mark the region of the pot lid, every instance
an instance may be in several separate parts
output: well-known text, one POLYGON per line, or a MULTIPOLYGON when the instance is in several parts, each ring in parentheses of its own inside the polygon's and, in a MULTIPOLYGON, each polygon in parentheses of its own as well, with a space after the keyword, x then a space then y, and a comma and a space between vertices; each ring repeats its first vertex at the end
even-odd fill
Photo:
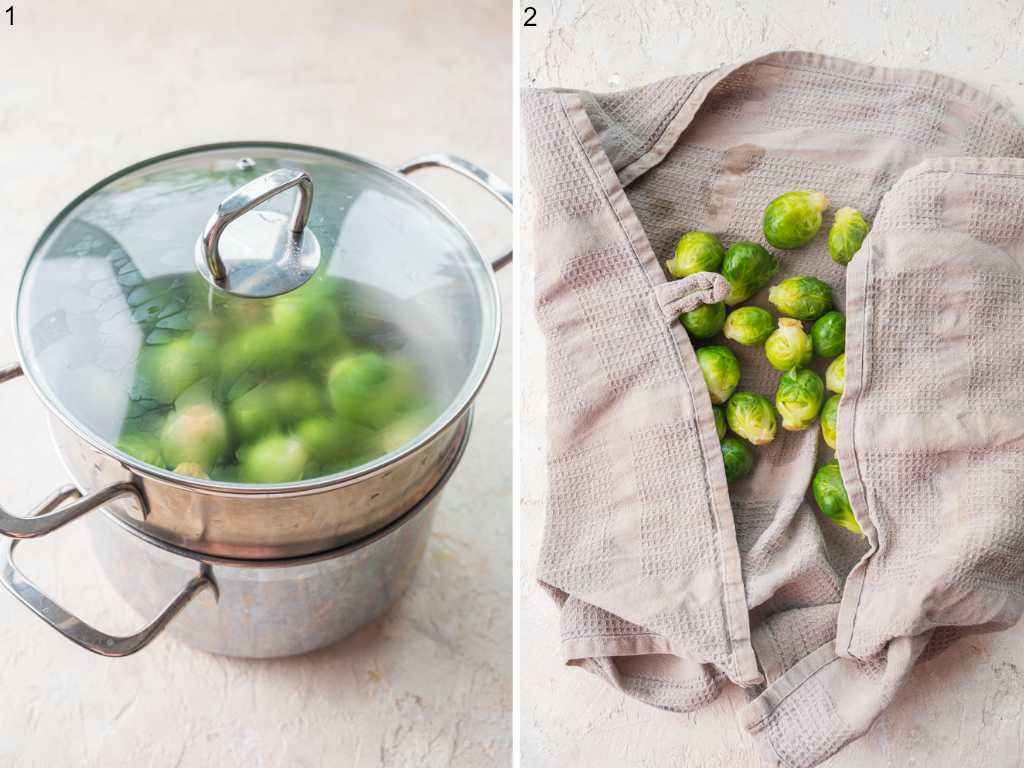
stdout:
POLYGON ((497 301, 492 271, 462 227, 429 196, 394 172, 352 156, 294 144, 246 143, 195 148, 148 160, 104 180, 71 203, 43 233, 23 273, 17 302, 16 333, 23 366, 34 386, 68 425, 91 442, 150 474, 188 477, 190 484, 296 486, 329 477, 330 482, 373 471, 422 444, 466 409, 488 370, 497 339, 497 301))

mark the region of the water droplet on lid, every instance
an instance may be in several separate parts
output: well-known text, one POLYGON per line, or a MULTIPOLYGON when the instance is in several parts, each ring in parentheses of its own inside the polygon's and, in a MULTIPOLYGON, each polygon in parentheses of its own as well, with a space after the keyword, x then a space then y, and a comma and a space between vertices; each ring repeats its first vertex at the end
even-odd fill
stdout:
POLYGON ((236 166, 238 170, 246 171, 252 169, 256 163, 250 158, 241 158, 236 162, 236 166))

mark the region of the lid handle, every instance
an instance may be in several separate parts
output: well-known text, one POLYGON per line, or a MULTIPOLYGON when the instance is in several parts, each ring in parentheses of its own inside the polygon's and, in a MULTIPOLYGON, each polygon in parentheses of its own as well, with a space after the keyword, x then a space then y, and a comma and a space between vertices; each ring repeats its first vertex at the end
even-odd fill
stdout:
POLYGON ((207 223, 196 245, 196 263, 201 273, 218 288, 242 296, 265 298, 285 293, 302 285, 315 271, 320 261, 320 249, 314 234, 307 229, 313 198, 313 181, 307 172, 296 169, 282 168, 268 173, 242 186, 222 201, 207 223), (280 214, 268 211, 263 212, 246 227, 228 254, 222 242, 222 235, 231 224, 263 203, 294 187, 298 188, 297 200, 290 218, 283 253, 277 252, 285 218, 280 214), (261 260, 254 257, 261 253, 265 256, 261 260))

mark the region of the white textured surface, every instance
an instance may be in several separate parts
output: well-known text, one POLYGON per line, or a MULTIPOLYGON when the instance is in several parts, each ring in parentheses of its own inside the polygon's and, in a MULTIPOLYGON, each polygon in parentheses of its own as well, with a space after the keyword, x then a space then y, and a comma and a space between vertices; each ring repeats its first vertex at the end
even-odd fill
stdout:
MULTIPOLYGON (((511 170, 511 14, 506 3, 331 2, 75 2, 17 3, 16 28, 0 27, 0 231, 3 243, 0 273, 0 363, 14 358, 10 324, 17 275, 36 235, 67 201, 104 175, 156 153, 204 142, 263 138, 308 143, 347 150, 393 165, 420 153, 443 150, 462 154, 507 177, 511 170)), ((164 637, 131 659, 105 660, 80 650, 38 621, 4 592, 0 598, 0 766, 481 766, 506 765, 511 749, 511 345, 506 333, 495 368, 478 402, 475 436, 447 494, 422 568, 411 590, 389 616, 337 646, 305 657, 273 662, 248 662, 208 656, 164 637)), ((43 428, 45 411, 23 380, 0 387, 0 504, 20 512, 65 480, 43 428)), ((140 626, 103 583, 82 531, 73 525, 50 538, 22 546, 29 572, 70 607, 109 630, 129 631, 140 626)), ((511 229, 507 213, 475 186, 425 173, 422 177, 476 233, 489 252, 506 245, 511 229)), ((499 277, 508 324, 512 274, 499 277)))
MULTIPOLYGON (((672 75, 701 71, 782 48, 808 49, 883 65, 931 69, 962 79, 1017 107, 1015 112, 1024 118, 1024 22, 1020 3, 860 2, 743 2, 542 0, 521 4, 537 6, 537 27, 522 29, 522 81, 525 85, 575 87, 601 91, 617 90, 672 75)), ((548 597, 535 586, 534 573, 543 524, 545 483, 545 388, 543 343, 533 315, 533 257, 528 235, 521 250, 522 502, 521 622, 522 626, 522 765, 537 768, 571 765, 706 768, 758 766, 762 764, 733 714, 745 701, 744 693, 732 688, 713 706, 689 715, 669 714, 630 700, 587 673, 561 666, 556 613, 548 597)), ((866 737, 830 761, 832 768, 862 768, 869 766, 956 768, 1022 765, 1024 757, 1024 626, 1006 633, 969 639, 918 670, 897 700, 866 737)), ((524 167, 522 222, 528 223, 531 209, 524 167)))

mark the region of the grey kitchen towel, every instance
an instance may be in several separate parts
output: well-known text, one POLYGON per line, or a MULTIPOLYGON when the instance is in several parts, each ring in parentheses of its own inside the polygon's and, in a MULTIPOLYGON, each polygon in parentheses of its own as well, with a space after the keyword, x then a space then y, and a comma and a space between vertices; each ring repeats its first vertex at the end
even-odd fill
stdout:
MULTIPOLYGON (((1024 348, 1006 341, 1024 319, 1024 162, 1024 131, 1005 108, 962 83, 932 73, 884 69, 810 53, 788 52, 610 95, 561 90, 527 90, 522 106, 530 180, 535 195, 536 313, 546 341, 549 397, 548 505, 538 578, 560 607, 564 658, 654 706, 681 711, 709 703, 729 680, 751 693, 741 719, 771 760, 789 766, 814 766, 866 731, 919 659, 939 652, 961 634, 1007 627, 1020 616, 1024 579, 1024 348), (728 487, 708 395, 689 337, 663 309, 688 291, 663 288, 675 240, 689 229, 714 232, 725 242, 761 239, 761 214, 768 201, 793 188, 821 190, 837 206, 855 206, 875 225, 848 269, 831 262, 823 235, 802 249, 781 253, 778 280, 797 274, 817 275, 834 287, 837 306, 847 312, 847 384, 839 409, 837 454, 863 538, 831 524, 819 514, 808 490, 814 470, 831 455, 816 431, 784 432, 757 452, 755 471, 728 487)), ((741 388, 772 396, 778 377, 758 348, 735 347, 742 369, 741 388)), ((752 302, 767 307, 764 290, 752 302)))

